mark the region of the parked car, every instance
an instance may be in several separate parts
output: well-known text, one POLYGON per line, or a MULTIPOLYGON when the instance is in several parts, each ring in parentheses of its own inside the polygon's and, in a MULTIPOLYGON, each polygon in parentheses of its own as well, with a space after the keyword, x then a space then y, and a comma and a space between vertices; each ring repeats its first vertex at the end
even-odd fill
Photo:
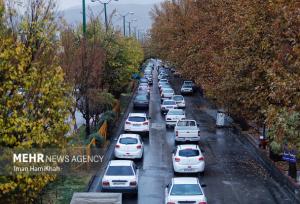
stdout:
POLYGON ((166 114, 170 109, 175 109, 177 108, 177 104, 176 103, 174 100, 164 100, 161 105, 161 112, 162 114, 166 114))
POLYGON ((144 78, 140 78, 139 82, 141 83, 145 83, 148 84, 148 82, 147 78, 143 77, 144 78))
POLYGON ((137 132, 142 133, 149 134, 149 127, 150 119, 151 118, 147 117, 146 113, 130 113, 125 123, 125 127, 124 128, 125 132, 137 132))
POLYGON ((140 135, 136 134, 121 134, 119 137, 114 150, 114 154, 116 158, 129 159, 140 159, 143 157, 143 153, 144 147, 143 143, 140 137, 140 135))
POLYGON ((184 120, 186 117, 185 112, 181 109, 170 109, 167 113, 165 117, 166 122, 166 126, 168 127, 171 126, 175 126, 177 122, 177 121, 182 120, 184 120))
POLYGON ((138 92, 147 92, 148 95, 150 92, 150 87, 147 85, 149 84, 145 85, 140 85, 138 88, 138 92))
POLYGON ((204 172, 205 164, 204 157, 198 145, 192 145, 188 144, 186 145, 177 145, 176 149, 172 155, 173 167, 175 173, 201 173, 203 176, 204 172))
POLYGON ((160 95, 161 93, 164 89, 172 89, 171 85, 169 84, 162 84, 162 85, 159 90, 160 91, 160 95))
POLYGON ((135 109, 139 108, 143 108, 148 109, 149 107, 149 95, 147 94, 139 94, 135 96, 133 103, 133 105, 135 109))
POLYGON ((207 200, 203 190, 201 187, 205 185, 201 185, 198 179, 199 178, 189 177, 176 177, 178 178, 173 178, 171 182, 165 189, 165 204, 179 204, 183 203, 190 204, 188 203, 199 204, 207 204, 207 200))
POLYGON ((130 160, 113 160, 109 162, 109 163, 102 179, 102 191, 105 192, 110 192, 131 193, 135 193, 135 195, 138 191, 138 179, 139 171, 136 166, 134 162, 130 160))
POLYGON ((185 101, 183 96, 181 95, 174 95, 172 98, 172 100, 176 101, 178 108, 185 108, 185 101))
POLYGON ((195 91, 193 91, 193 87, 189 85, 182 85, 181 89, 181 93, 182 95, 187 94, 191 94, 195 91))
POLYGON ((176 125, 174 129, 175 137, 175 142, 185 142, 200 141, 200 131, 197 124, 195 120, 190 120, 184 119, 186 120, 179 120, 176 125))

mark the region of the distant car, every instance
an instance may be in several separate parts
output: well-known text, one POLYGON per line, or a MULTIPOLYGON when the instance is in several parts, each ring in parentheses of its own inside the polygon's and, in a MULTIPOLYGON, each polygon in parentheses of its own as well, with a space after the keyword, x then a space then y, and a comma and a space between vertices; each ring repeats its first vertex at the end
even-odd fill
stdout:
POLYGON ((164 100, 161 105, 161 112, 162 114, 166 114, 170 109, 175 109, 177 108, 177 104, 176 103, 174 100, 164 100))
POLYGON ((167 99, 171 99, 172 98, 174 94, 174 90, 170 88, 168 89, 162 89, 161 96, 161 98, 162 100, 167 99))
POLYGON ((183 96, 181 95, 174 95, 172 98, 172 100, 176 101, 178 108, 185 108, 185 101, 183 96))
POLYGON ((143 152, 144 146, 139 134, 121 134, 119 137, 114 150, 114 154, 116 158, 127 159, 141 159, 143 156, 143 152))
POLYGON ((173 166, 174 172, 179 173, 201 173, 203 176, 205 165, 204 156, 203 156, 201 151, 198 145, 192 145, 189 144, 185 145, 178 145, 172 156, 173 166))
POLYGON ((183 85, 191 86, 193 89, 194 92, 196 88, 196 87, 195 83, 193 81, 189 80, 185 80, 183 83, 183 85))
POLYGON ((175 76, 173 77, 180 77, 180 72, 176 71, 175 71, 173 75, 175 76))
POLYGON ((175 143, 180 142, 196 142, 200 141, 200 131, 197 124, 195 120, 190 120, 186 119, 184 120, 179 120, 176 125, 174 129, 175 137, 175 143))
POLYGON ((169 84, 162 84, 162 85, 159 90, 160 91, 160 95, 164 89, 172 89, 171 85, 169 84))
POLYGON ((130 160, 113 160, 109 162, 109 163, 102 179, 102 191, 105 192, 110 192, 131 193, 135 193, 135 195, 138 191, 138 179, 139 171, 136 166, 134 162, 130 160))
POLYGON ((193 91, 193 87, 189 85, 182 85, 181 89, 181 93, 182 95, 187 94, 191 94, 195 91, 193 91))
POLYGON ((171 182, 165 189, 165 204, 184 204, 182 203, 189 204, 207 204, 207 200, 198 178, 190 177, 176 177, 178 178, 173 178, 171 182))
POLYGON ((138 88, 138 92, 145 92, 150 93, 150 87, 147 85, 149 84, 145 85, 140 85, 138 88))
POLYGON ((143 77, 144 78, 140 78, 139 82, 141 83, 145 83, 148 84, 148 82, 147 78, 143 77))
POLYGON ((186 117, 185 112, 181 109, 170 109, 167 113, 165 117, 166 122, 166 126, 168 127, 171 126, 175 126, 177 122, 177 121, 182 120, 184 120, 186 117))
POLYGON ((149 119, 146 114, 147 113, 130 113, 125 123, 125 127, 124 128, 125 132, 138 132, 142 133, 149 134, 149 129, 150 123, 149 119))
POLYGON ((133 105, 135 109, 139 108, 143 108, 148 109, 149 107, 149 95, 147 94, 139 94, 135 96, 133 103, 133 105))

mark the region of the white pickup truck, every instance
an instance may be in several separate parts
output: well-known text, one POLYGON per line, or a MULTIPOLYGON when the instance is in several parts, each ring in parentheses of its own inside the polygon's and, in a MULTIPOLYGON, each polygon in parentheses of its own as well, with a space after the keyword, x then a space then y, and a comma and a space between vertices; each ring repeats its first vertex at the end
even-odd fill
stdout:
POLYGON ((175 142, 187 142, 200 141, 200 131, 197 124, 195 120, 190 120, 184 119, 186 120, 179 120, 176 125, 174 129, 175 135, 175 142))

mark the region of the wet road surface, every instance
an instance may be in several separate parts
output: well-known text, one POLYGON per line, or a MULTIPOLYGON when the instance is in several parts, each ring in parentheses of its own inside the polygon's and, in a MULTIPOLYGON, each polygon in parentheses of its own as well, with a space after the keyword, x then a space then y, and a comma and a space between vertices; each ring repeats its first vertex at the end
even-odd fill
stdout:
MULTIPOLYGON (((206 167, 204 176, 199 178, 201 182, 207 185, 204 189, 208 202, 217 204, 221 203, 254 204, 295 203, 288 197, 286 192, 269 175, 256 159, 252 152, 247 150, 247 148, 230 129, 215 129, 215 120, 216 110, 212 109, 206 100, 197 93, 193 96, 185 96, 187 118, 195 119, 200 124, 201 136, 200 147, 204 152, 206 167)), ((144 137, 144 159, 136 164, 140 166, 139 189, 138 196, 127 195, 123 195, 123 204, 164 204, 164 188, 170 182, 173 175, 173 170, 171 157, 174 146, 174 133, 173 129, 166 129, 164 119, 160 112, 160 98, 157 83, 157 74, 154 70, 154 83, 151 92, 151 99, 149 114, 151 117, 151 127, 149 137, 144 137)), ((181 79, 171 77, 171 83, 176 93, 180 94, 181 79)), ((95 186, 101 180, 101 172, 95 180, 95 186)), ((96 186, 93 191, 101 191, 101 186, 96 186)), ((132 105, 129 107, 131 112, 144 112, 142 111, 132 111, 132 105)))

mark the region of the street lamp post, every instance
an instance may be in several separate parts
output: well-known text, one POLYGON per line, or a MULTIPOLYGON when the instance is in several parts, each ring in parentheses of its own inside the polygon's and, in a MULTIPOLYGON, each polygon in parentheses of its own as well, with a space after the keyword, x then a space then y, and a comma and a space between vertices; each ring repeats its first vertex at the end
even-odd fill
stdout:
POLYGON ((118 13, 116 14, 120 16, 123 18, 123 34, 125 38, 126 35, 126 16, 131 15, 135 14, 133 13, 135 12, 129 12, 123 15, 118 13))
POLYGON ((85 37, 86 31, 86 11, 85 4, 85 0, 82 0, 82 7, 83 21, 83 34, 85 37))
POLYGON ((131 37, 131 23, 132 23, 138 20, 136 19, 134 19, 128 22, 129 26, 129 37, 131 37))
MULTIPOLYGON (((105 21, 105 25, 106 33, 108 30, 108 25, 107 10, 107 4, 108 4, 113 0, 106 1, 108 2, 104 2, 101 0, 91 0, 91 2, 96 2, 97 1, 102 4, 104 5, 104 9, 105 21)), ((117 1, 119 0, 115 0, 113 1, 117 1)))

